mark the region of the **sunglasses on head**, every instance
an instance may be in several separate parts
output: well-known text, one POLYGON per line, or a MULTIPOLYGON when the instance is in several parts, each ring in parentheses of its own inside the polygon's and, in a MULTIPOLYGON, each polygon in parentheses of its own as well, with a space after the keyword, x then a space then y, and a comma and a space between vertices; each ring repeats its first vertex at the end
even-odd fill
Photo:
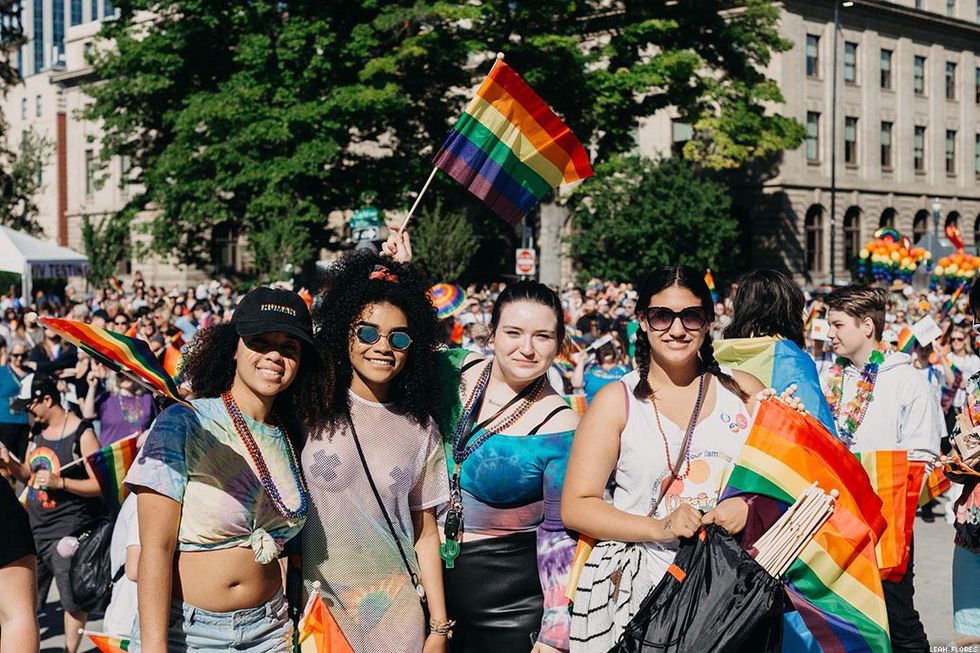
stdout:
POLYGON ((355 334, 359 341, 367 345, 373 345, 379 341, 382 337, 386 338, 389 345, 393 350, 400 351, 404 351, 408 349, 412 343, 412 338, 405 330, 392 330, 388 334, 384 334, 376 327, 362 324, 357 326, 355 330, 355 334))
POLYGON ((692 331, 700 330, 706 326, 707 320, 704 310, 700 307, 687 307, 678 312, 666 307, 658 306, 653 306, 645 309, 646 320, 650 328, 655 331, 666 331, 671 328, 675 320, 680 319, 682 325, 685 330, 692 331))

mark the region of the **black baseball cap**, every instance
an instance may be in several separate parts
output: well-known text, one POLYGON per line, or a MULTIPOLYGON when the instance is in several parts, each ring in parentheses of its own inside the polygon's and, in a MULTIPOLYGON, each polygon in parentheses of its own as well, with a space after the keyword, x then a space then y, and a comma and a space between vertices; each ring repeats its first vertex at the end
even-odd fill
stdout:
POLYGON ((293 336, 309 344, 313 344, 312 319, 306 303, 297 293, 288 290, 259 287, 247 293, 240 301, 232 317, 232 323, 240 336, 247 337, 270 332, 282 332, 293 336))
POLYGON ((56 382, 52 377, 42 374, 30 374, 22 380, 19 395, 10 401, 10 406, 12 410, 18 411, 23 410, 31 403, 42 399, 46 396, 50 396, 59 402, 61 396, 56 382))

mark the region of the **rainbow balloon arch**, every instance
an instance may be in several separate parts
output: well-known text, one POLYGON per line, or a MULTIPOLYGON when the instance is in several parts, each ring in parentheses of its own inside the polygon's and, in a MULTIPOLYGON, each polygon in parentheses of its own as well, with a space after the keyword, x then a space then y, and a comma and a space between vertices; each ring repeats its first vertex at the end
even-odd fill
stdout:
POLYGON ((929 285, 932 290, 950 293, 972 280, 980 268, 980 257, 965 252, 961 233, 957 227, 951 225, 946 228, 947 237, 957 250, 953 254, 934 260, 931 252, 922 247, 914 247, 909 239, 893 228, 887 227, 877 230, 872 238, 862 249, 857 260, 857 277, 867 282, 876 282, 889 285, 897 281, 910 285, 917 271, 923 268, 929 273, 929 285))

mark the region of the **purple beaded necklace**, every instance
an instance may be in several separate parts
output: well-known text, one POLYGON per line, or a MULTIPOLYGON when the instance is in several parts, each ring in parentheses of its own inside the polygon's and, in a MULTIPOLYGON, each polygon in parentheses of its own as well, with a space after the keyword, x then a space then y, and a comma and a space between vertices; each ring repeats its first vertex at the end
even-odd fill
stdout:
POLYGON ((272 477, 260 448, 250 430, 240 409, 229 391, 221 395, 222 400, 239 436, 246 448, 258 473, 260 482, 270 498, 277 513, 285 519, 294 520, 305 518, 308 511, 308 492, 303 478, 299 471, 299 464, 291 442, 282 425, 281 420, 276 419, 279 430, 285 440, 289 454, 290 468, 299 491, 300 499, 300 505, 296 510, 292 510, 287 507, 272 477))

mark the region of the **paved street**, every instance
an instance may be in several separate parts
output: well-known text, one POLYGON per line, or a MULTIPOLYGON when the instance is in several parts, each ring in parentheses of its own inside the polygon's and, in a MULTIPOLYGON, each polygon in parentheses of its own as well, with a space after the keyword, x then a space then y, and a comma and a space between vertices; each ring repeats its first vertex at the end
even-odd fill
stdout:
MULTIPOLYGON (((953 530, 940 516, 935 523, 929 524, 917 519, 915 528, 916 538, 915 580, 916 594, 916 605, 921 615, 931 643, 938 646, 948 643, 955 636, 952 627, 951 586, 951 565, 953 530)), ((42 653, 61 653, 63 644, 63 631, 61 618, 54 619, 45 612, 41 613, 42 653)), ((91 651, 95 648, 86 639, 81 651, 91 651)), ((102 622, 95 622, 87 626, 93 630, 100 630, 102 622)), ((54 602, 56 590, 52 589, 51 597, 54 602)))

